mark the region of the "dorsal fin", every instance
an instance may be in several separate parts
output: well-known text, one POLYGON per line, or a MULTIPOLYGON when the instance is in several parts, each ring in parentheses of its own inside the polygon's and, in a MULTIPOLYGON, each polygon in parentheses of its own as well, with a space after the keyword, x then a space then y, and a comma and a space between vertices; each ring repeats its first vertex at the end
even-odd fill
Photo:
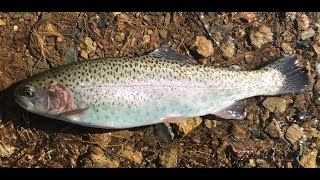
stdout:
POLYGON ((163 58, 171 60, 185 61, 189 61, 190 62, 189 58, 183 55, 179 54, 170 48, 168 47, 161 47, 155 50, 150 53, 149 52, 149 56, 155 57, 158 58, 163 58))

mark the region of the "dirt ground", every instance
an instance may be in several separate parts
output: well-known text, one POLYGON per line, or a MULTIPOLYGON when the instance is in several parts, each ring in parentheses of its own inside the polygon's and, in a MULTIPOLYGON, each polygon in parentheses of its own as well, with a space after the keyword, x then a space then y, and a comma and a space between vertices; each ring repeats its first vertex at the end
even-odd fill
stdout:
POLYGON ((0 127, 0 167, 202 167, 270 167, 285 168, 306 167, 315 168, 320 166, 320 127, 319 123, 320 97, 319 65, 320 51, 320 14, 311 12, 271 13, 228 12, 210 13, 147 12, 71 13, 29 13, 0 13, 0 88, 1 92, 0 127), (124 130, 112 131, 88 128, 38 116, 22 109, 13 101, 11 85, 32 75, 51 68, 76 61, 86 61, 94 58, 107 57, 134 56, 143 54, 164 45, 169 45, 174 50, 195 60, 195 63, 246 70, 257 69, 285 55, 290 55, 298 58, 302 67, 307 71, 311 82, 306 91, 300 94, 271 97, 255 97, 244 100, 247 113, 247 117, 242 120, 222 120, 212 116, 207 116, 188 119, 188 123, 172 126, 175 137, 167 142, 157 134, 154 126, 149 126, 124 130))

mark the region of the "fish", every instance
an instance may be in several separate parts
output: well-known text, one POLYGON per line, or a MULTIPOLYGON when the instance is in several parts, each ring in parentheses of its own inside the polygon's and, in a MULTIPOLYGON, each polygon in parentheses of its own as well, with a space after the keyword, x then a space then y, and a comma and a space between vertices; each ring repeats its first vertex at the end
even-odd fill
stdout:
POLYGON ((241 100, 256 96, 269 96, 299 93, 303 92, 309 83, 307 71, 299 67, 299 60, 292 57, 283 57, 259 69, 248 71, 233 70, 214 66, 191 63, 190 58, 182 55, 169 48, 161 47, 151 52, 143 55, 132 57, 114 57, 95 59, 73 63, 50 69, 19 82, 14 91, 15 100, 23 109, 39 115, 88 127, 108 129, 123 129, 163 123, 182 123, 186 118, 211 114, 226 119, 243 119, 247 115, 241 100))

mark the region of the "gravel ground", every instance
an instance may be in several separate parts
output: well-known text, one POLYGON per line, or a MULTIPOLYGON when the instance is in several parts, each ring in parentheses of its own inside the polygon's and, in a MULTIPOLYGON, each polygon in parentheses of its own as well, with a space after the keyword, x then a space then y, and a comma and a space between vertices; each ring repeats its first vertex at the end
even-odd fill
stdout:
POLYGON ((275 167, 294 168, 298 167, 315 168, 320 167, 320 127, 319 123, 320 89, 319 72, 320 44, 319 13, 308 12, 258 13, 251 12, 205 13, 177 13, 167 12, 151 13, 141 12, 129 13, 121 12, 99 13, 38 13, 0 13, 0 88, 1 92, 0 127, 0 167, 209 167, 275 167), (143 54, 163 45, 170 45, 175 51, 193 58, 195 63, 246 70, 257 69, 285 55, 290 55, 298 58, 303 68, 307 70, 311 82, 305 93, 272 97, 257 97, 246 99, 244 103, 248 114, 246 118, 241 120, 222 120, 212 116, 196 117, 188 119, 187 123, 172 126, 175 138, 167 142, 157 134, 154 126, 149 126, 124 130, 112 131, 83 127, 34 115, 22 109, 13 102, 11 85, 29 76, 51 68, 75 61, 86 61, 94 58, 107 57, 133 56, 143 54))

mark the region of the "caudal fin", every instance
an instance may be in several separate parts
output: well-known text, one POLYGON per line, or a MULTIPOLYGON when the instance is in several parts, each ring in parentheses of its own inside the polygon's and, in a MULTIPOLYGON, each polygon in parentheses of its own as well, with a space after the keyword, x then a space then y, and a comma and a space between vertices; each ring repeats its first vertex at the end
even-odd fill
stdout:
POLYGON ((284 78, 284 82, 281 89, 277 92, 280 94, 286 94, 302 92, 306 88, 309 83, 309 79, 306 71, 300 68, 298 59, 291 57, 284 57, 270 64, 263 68, 264 69, 275 69, 279 71, 283 76, 284 78))

